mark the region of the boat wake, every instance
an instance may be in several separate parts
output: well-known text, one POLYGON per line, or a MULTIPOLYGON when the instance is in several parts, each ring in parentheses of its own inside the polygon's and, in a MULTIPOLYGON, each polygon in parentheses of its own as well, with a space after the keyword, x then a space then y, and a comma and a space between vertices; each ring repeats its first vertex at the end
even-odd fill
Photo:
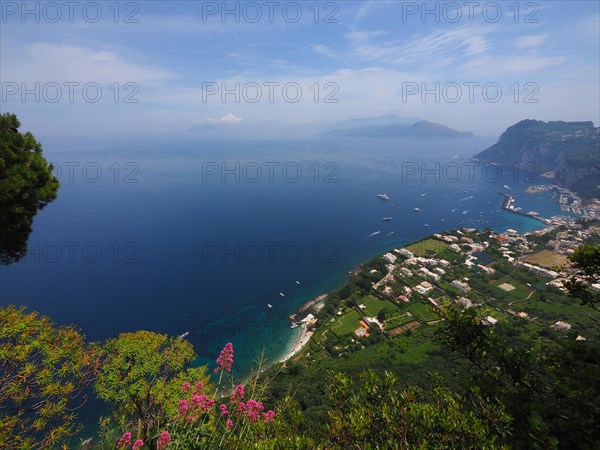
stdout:
POLYGON ((378 231, 371 233, 368 237, 367 235, 367 239, 380 234, 381 232, 382 231, 378 231))
POLYGON ((466 197, 459 200, 458 200, 457 204, 458 203, 471 199, 475 198, 474 197, 473 195, 466 197))

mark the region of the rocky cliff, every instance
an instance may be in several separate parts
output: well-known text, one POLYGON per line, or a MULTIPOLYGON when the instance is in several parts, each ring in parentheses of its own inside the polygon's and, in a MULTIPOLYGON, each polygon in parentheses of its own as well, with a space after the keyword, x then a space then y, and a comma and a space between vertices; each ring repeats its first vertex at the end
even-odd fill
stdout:
POLYGON ((594 126, 593 122, 546 122, 534 120, 523 120, 507 129, 493 146, 474 156, 476 160, 508 167, 520 168, 529 171, 535 170, 539 175, 544 174, 553 177, 556 183, 573 190, 586 198, 599 197, 600 171, 600 128, 594 126))

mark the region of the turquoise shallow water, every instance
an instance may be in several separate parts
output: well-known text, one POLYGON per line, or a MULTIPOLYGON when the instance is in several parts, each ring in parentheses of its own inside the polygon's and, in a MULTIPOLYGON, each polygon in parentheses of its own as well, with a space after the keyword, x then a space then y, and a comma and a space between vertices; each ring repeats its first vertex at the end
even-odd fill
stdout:
POLYGON ((511 192, 525 211, 533 208, 544 215, 560 214, 560 209, 546 197, 525 195, 524 189, 539 179, 523 180, 523 173, 485 174, 480 167, 457 176, 457 167, 467 167, 469 157, 488 143, 476 141, 439 142, 331 141, 307 141, 153 144, 68 152, 46 147, 46 156, 62 170, 60 197, 37 216, 29 244, 29 254, 25 261, 0 269, 0 301, 4 304, 21 304, 51 317, 58 323, 76 323, 91 340, 104 340, 124 331, 146 329, 177 335, 187 332, 199 355, 197 363, 212 363, 225 343, 234 342, 237 374, 243 377, 261 351, 271 362, 281 357, 297 333, 288 326, 287 316, 308 299, 342 285, 352 267, 384 251, 439 231, 463 226, 513 228, 523 232, 539 228, 541 223, 500 210, 500 191, 511 192), (376 198, 383 191, 390 196, 389 202, 376 198))

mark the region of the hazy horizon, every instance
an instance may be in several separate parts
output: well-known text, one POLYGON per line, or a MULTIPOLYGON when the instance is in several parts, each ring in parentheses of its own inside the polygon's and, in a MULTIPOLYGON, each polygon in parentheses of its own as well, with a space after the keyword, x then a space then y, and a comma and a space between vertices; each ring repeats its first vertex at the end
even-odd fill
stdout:
POLYGON ((600 70, 599 3, 586 1, 501 3, 364 1, 360 2, 137 2, 110 4, 87 2, 72 6, 58 2, 2 2, 1 52, 2 110, 16 113, 25 128, 43 139, 82 139, 109 136, 121 139, 176 135, 199 126, 202 138, 307 138, 335 123, 350 119, 395 114, 401 117, 417 117, 482 137, 498 137, 510 124, 526 119, 600 122, 598 74, 600 70))

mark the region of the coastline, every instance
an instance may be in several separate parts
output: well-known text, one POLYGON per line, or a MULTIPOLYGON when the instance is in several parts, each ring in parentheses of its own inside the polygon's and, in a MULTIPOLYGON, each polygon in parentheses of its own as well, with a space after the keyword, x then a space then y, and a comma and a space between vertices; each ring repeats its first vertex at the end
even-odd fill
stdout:
MULTIPOLYGON (((305 347, 314 333, 313 331, 309 331, 307 323, 302 322, 298 324, 299 331, 293 342, 281 358, 279 358, 278 363, 283 363, 291 359, 305 347)), ((290 322, 295 323, 295 319, 298 314, 307 311, 313 307, 316 311, 320 310, 324 305, 324 302, 328 295, 327 293, 323 293, 302 304, 297 310, 297 312, 289 316, 290 322)))
MULTIPOLYGON (((306 312, 312 308, 315 312, 319 310, 323 307, 328 294, 324 293, 313 298, 300 306, 295 313, 289 316, 291 323, 298 323, 299 332, 285 353, 277 361, 279 364, 287 362, 302 351, 309 342, 315 331, 309 331, 309 327, 306 323, 295 321, 297 315, 306 312)), ((531 220, 535 230, 544 229, 549 227, 552 228, 554 216, 552 219, 547 219, 536 213, 535 215, 522 213, 516 214, 531 220)), ((359 264, 347 273, 349 278, 357 275, 363 264, 359 264)), ((505 196, 505 200, 500 208, 509 212, 515 212, 506 207, 507 197, 514 198, 507 194, 500 194, 505 196)), ((531 230, 527 230, 526 232, 531 232, 531 230)))
POLYGON ((313 331, 309 331, 305 323, 299 326, 300 330, 297 337, 291 347, 283 357, 279 359, 278 363, 284 363, 292 358, 298 353, 307 345, 311 338, 314 333, 313 331))

